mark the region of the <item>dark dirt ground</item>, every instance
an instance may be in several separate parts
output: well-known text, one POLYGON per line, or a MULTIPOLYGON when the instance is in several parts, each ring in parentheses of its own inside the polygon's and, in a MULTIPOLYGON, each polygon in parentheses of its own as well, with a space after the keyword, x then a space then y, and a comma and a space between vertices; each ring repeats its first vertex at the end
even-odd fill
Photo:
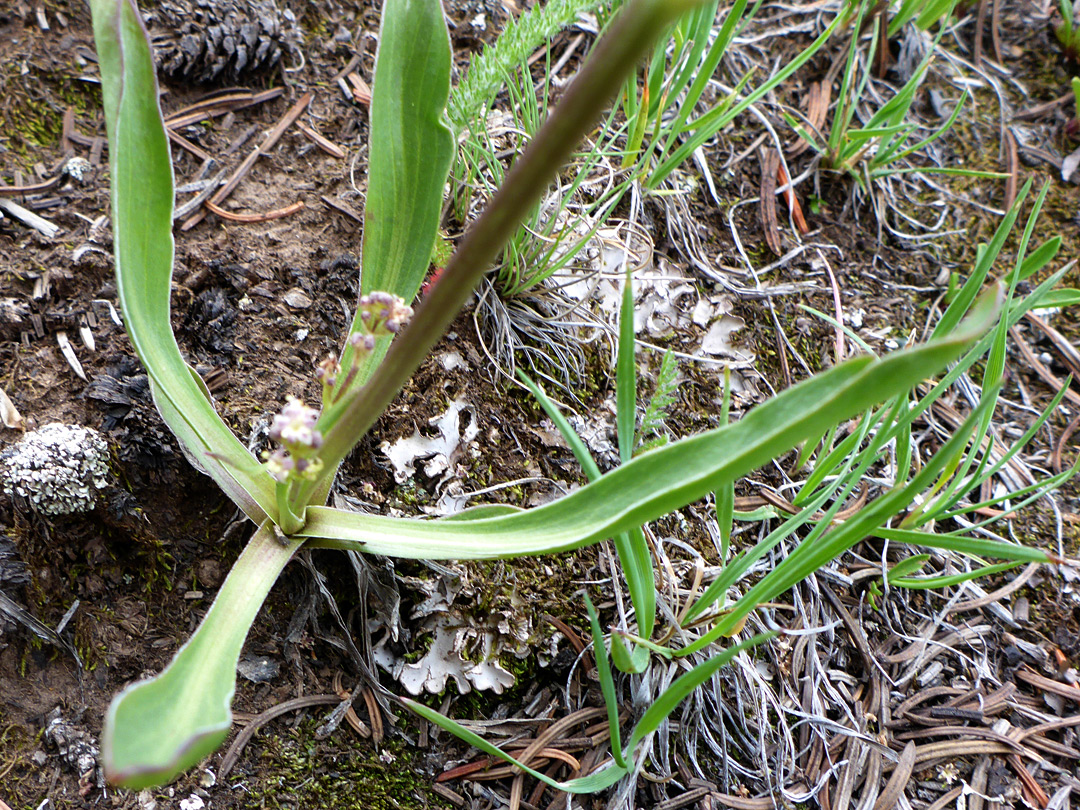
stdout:
MULTIPOLYGON (((193 471, 159 420, 123 330, 110 320, 109 303, 117 305, 109 248, 107 171, 101 154, 102 124, 87 10, 73 0, 0 7, 0 179, 9 186, 50 176, 69 150, 94 164, 87 176, 23 201, 60 227, 58 236, 46 238, 7 217, 0 223, 0 384, 32 429, 56 421, 94 426, 109 439, 116 476, 94 512, 49 521, 0 495, 0 552, 14 548, 10 561, 0 556, 0 590, 51 628, 78 599, 79 606, 63 634, 84 661, 10 623, 0 623, 0 807, 152 807, 173 807, 195 795, 215 807, 450 807, 457 798, 432 791, 433 777, 465 754, 462 746, 405 720, 378 746, 343 727, 323 741, 313 733, 328 707, 295 712, 274 721, 249 744, 228 779, 214 785, 202 768, 168 788, 139 795, 99 788, 92 773, 80 777, 55 734, 45 735, 50 713, 59 707, 69 739, 97 738, 108 701, 126 682, 160 670, 197 623, 248 531, 227 531, 234 510, 209 480, 193 471), (78 376, 60 353, 59 335, 68 336, 86 377, 78 376), (70 108, 80 140, 64 143, 63 116, 70 108), (43 30, 33 9, 42 8, 49 30, 43 30), (79 338, 84 326, 93 334, 93 347, 79 338)), ((355 293, 360 223, 340 209, 363 210, 349 174, 363 187, 364 108, 346 100, 333 79, 357 55, 357 71, 370 82, 378 17, 372 6, 330 2, 331 8, 298 10, 307 61, 277 99, 180 132, 231 169, 305 90, 315 95, 302 120, 346 152, 345 159, 330 156, 292 127, 242 182, 228 204, 240 212, 268 211, 302 199, 305 209, 281 220, 252 224, 209 218, 189 232, 177 232, 173 322, 183 351, 207 380, 225 417, 242 438, 289 393, 315 398, 312 366, 336 346, 355 293), (255 135, 226 156, 229 146, 253 126, 255 135)), ((433 357, 351 458, 342 475, 343 490, 381 509, 412 511, 435 501, 434 482, 400 485, 376 452, 379 442, 411 434, 463 393, 485 417, 466 476, 468 491, 529 477, 570 484, 582 480, 571 454, 544 431, 537 408, 523 393, 492 380, 467 312, 437 352, 459 351, 470 367, 448 371, 433 357)), ((836 267, 846 308, 865 308, 867 324, 893 328, 896 335, 921 324, 932 288, 941 267, 966 266, 974 240, 948 243, 931 253, 904 253, 853 219, 842 183, 823 191, 815 241, 842 246, 846 261, 836 267)), ((236 708, 241 721, 295 697, 332 694, 338 673, 349 687, 357 678, 338 628, 322 608, 296 622, 297 611, 315 605, 309 572, 294 563, 277 585, 250 636, 246 653, 281 662, 281 676, 267 683, 239 682, 236 708)), ((1060 652, 1062 673, 1080 658, 1080 609, 1052 576, 1017 592, 1033 605, 1022 638, 1060 652)), ((584 619, 572 593, 603 572, 596 553, 583 553, 537 572, 509 573, 496 565, 483 574, 544 596, 540 609, 580 629, 584 619)), ((520 683, 503 696, 456 700, 456 716, 512 715, 567 674, 559 660, 541 667, 533 657, 522 662, 520 683)), ((739 340, 755 354, 761 380, 779 390, 787 384, 777 335, 760 299, 739 299, 734 311, 748 323, 739 340)), ((832 332, 800 316, 799 301, 830 311, 828 287, 815 295, 776 298, 777 312, 796 348, 815 365, 827 361, 832 332)), ((459 65, 492 34, 506 8, 461 2, 449 10, 459 65), (483 11, 493 23, 483 35, 468 22, 483 11)), ((678 430, 715 426, 716 377, 689 365, 681 385, 678 430)), ((1060 68, 1045 77, 1045 33, 1014 44, 1008 62, 1016 72, 1043 77, 1035 103, 1058 96, 1066 85, 1060 68)), ((1077 189, 1056 180, 1043 233, 1067 232, 1067 258, 1074 254, 1077 189)), ((324 551, 313 556, 344 612, 358 606, 353 576, 338 556, 324 551)), ((702 196, 696 202, 710 245, 737 265, 724 215, 702 196)), ((742 164, 726 177, 720 192, 735 199, 756 195, 758 168, 742 164)), ((166 80, 163 107, 168 115, 215 89, 166 80)), ((494 496, 522 506, 549 495, 550 482, 507 487, 494 496)), ((611 391, 605 373, 597 370, 578 393, 588 408, 599 408, 611 391)), ((1048 387, 1015 357, 1009 369, 1036 401, 1047 401, 1048 387)), ((760 245, 761 229, 754 207, 738 214, 743 242, 760 245)), ((961 211, 957 224, 984 239, 993 224, 976 212, 961 211)), ((250 90, 282 85, 280 68, 240 78, 250 90)), ((178 185, 198 173, 199 159, 174 149, 178 185)), ((804 280, 808 271, 801 259, 777 271, 776 283, 804 280)), ((457 781, 453 788, 481 805, 491 796, 457 781)), ((1075 346, 1080 333, 1075 320, 1058 325, 1075 346)), ((18 431, 0 429, 0 450, 19 439, 18 431)), ((678 261, 676 249, 658 233, 657 249, 678 261)), ((423 566, 399 562, 398 575, 422 575, 423 566)), ((1046 539, 1037 515, 1028 526, 1033 537, 1046 539)))

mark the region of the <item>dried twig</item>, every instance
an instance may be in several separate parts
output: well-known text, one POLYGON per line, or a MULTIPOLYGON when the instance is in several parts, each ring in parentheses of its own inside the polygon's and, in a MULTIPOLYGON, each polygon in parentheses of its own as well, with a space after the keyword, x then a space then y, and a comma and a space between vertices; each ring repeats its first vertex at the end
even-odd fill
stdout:
POLYGON ((825 266, 832 290, 836 324, 835 331, 835 361, 838 365, 845 359, 846 355, 845 339, 843 327, 843 311, 839 285, 831 266, 822 252, 817 250, 819 258, 825 266))
MULTIPOLYGON (((812 82, 809 87, 806 98, 806 123, 812 132, 819 133, 824 124, 831 99, 831 85, 825 82, 812 82)), ((789 159, 796 157, 801 154, 812 145, 809 141, 797 134, 795 141, 788 146, 787 153, 789 159)))
POLYGON ((203 204, 206 209, 223 219, 231 221, 246 223, 258 223, 283 218, 295 213, 304 208, 304 202, 299 200, 283 208, 259 214, 247 214, 231 212, 216 205, 211 200, 206 200, 203 204))
POLYGON ((166 133, 171 141, 202 161, 212 160, 210 154, 172 129, 166 127, 166 133))
MULTIPOLYGON (((208 202, 219 206, 232 192, 243 178, 250 170, 261 155, 265 154, 274 147, 283 134, 302 113, 306 109, 312 98, 312 93, 305 93, 290 109, 267 136, 263 143, 250 153, 229 179, 215 194, 208 202)), ((181 225, 181 230, 188 231, 205 218, 206 210, 199 210, 181 225)))
POLYGON ((983 50, 983 31, 984 31, 987 7, 990 0, 979 0, 977 8, 977 12, 974 33, 974 39, 973 62, 976 70, 982 70, 983 50))
POLYGON ((1013 115, 1013 119, 1022 121, 1037 120, 1053 112, 1059 107, 1066 104, 1074 99, 1074 93, 1068 92, 1050 101, 1046 102, 1016 113, 1013 115))
POLYGON ((1069 441, 1080 426, 1080 413, 1072 419, 1063 431, 1053 450, 1051 461, 1052 467, 1055 473, 1059 473, 1063 470, 1062 456, 1064 448, 1067 446, 1069 441))
POLYGON ((9 215, 37 231, 47 238, 52 239, 62 230, 59 226, 10 200, 0 196, 0 211, 9 215))
POLYGON ((1059 682, 1038 674, 1025 665, 1016 671, 1016 677, 1043 691, 1054 693, 1080 704, 1080 686, 1059 682))
POLYGON ((334 674, 332 685, 332 689, 343 701, 347 700, 351 702, 344 714, 344 718, 357 734, 363 738, 367 739, 372 736, 372 730, 359 718, 351 704, 352 694, 343 688, 341 672, 339 671, 334 674))
POLYGON ((1011 130, 1005 128, 1004 133, 1006 160, 1006 172, 1008 176, 1006 180, 1004 205, 1006 210, 1011 210, 1016 198, 1020 166, 1016 139, 1011 130))
POLYGON ((321 694, 302 697, 286 701, 271 708, 253 718, 236 738, 222 759, 218 773, 218 779, 223 780, 227 777, 238 760, 242 750, 260 728, 279 716, 290 712, 315 706, 328 705, 334 705, 341 702, 341 698, 336 694, 321 694))
POLYGON ((297 126, 304 135, 321 149, 332 156, 340 159, 346 156, 343 150, 316 131, 302 122, 298 121, 297 126))
MULTIPOLYGON (((1010 327, 1009 333, 1025 360, 1038 375, 1054 390, 1059 390, 1064 387, 1064 382, 1054 375, 1040 360, 1016 327, 1010 327)), ((1080 394, 1070 388, 1065 391, 1065 398, 1074 404, 1080 406, 1080 394)))
POLYGON ((1039 568, 1040 563, 1030 563, 1020 575, 1004 586, 982 597, 955 604, 947 610, 948 615, 978 609, 990 604, 1004 600, 1009 595, 1025 585, 1039 568))
POLYGON ((777 172, 777 182, 783 190, 782 192, 785 202, 800 233, 804 235, 809 233, 810 229, 806 222, 800 205, 782 161, 778 161, 777 172))
POLYGON ((175 129, 212 118, 224 115, 229 112, 274 100, 284 94, 284 88, 280 87, 257 93, 247 92, 230 92, 225 95, 218 94, 176 111, 165 118, 165 123, 168 128, 175 129))
POLYGON ((776 150, 769 148, 764 148, 761 153, 760 208, 760 217, 765 241, 770 250, 778 257, 783 253, 781 245, 775 198, 777 183, 777 171, 780 165, 779 154, 776 150))
POLYGON ((19 196, 40 193, 50 190, 58 185, 63 177, 63 172, 48 180, 34 184, 10 186, 0 185, 0 196, 19 196))
POLYGON ((1041 317, 1033 312, 1029 311, 1025 313, 1025 318, 1039 329, 1051 342, 1059 354, 1060 361, 1067 366, 1075 381, 1080 380, 1080 351, 1064 336, 1060 332, 1041 317))
POLYGON ((347 78, 349 82, 352 96, 356 102, 364 106, 370 106, 372 98, 372 92, 368 84, 356 73, 353 72, 348 74, 347 78))

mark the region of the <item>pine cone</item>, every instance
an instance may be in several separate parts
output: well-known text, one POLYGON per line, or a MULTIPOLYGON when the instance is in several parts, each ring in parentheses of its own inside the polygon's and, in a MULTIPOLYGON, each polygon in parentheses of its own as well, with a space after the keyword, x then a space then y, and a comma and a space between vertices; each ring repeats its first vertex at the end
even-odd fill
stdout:
POLYGON ((164 0, 145 14, 153 43, 159 71, 168 76, 201 83, 226 78, 234 82, 242 75, 275 65, 281 60, 283 51, 298 51, 302 38, 295 16, 289 9, 280 10, 273 0, 164 0))

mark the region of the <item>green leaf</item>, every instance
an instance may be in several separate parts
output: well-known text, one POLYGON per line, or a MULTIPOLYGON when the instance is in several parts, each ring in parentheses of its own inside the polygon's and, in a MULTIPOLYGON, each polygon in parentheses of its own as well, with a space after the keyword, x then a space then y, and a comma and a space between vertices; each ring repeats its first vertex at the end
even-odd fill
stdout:
POLYGON ((199 627, 161 675, 126 687, 114 700, 107 711, 102 738, 102 753, 108 782, 136 790, 168 782, 215 750, 226 738, 232 722, 230 706, 235 689, 236 668, 244 640, 257 613, 275 580, 300 544, 279 541, 270 523, 263 523, 237 561, 199 627))
MULTIPOLYGON (((450 90, 451 49, 441 3, 436 0, 385 0, 379 37, 371 111, 370 154, 364 220, 361 282, 362 292, 387 291, 412 302, 427 273, 441 213, 444 189, 454 152, 454 140, 444 114, 450 90)), ((361 371, 357 382, 364 383, 389 344, 385 340, 361 371)), ((362 328, 358 311, 349 333, 362 328)), ((351 359, 351 347, 343 350, 343 367, 351 359)))
POLYGON ((904 577, 894 578, 890 575, 890 584, 898 587, 921 590, 940 589, 954 586, 970 580, 1003 572, 1016 567, 1020 563, 1008 562, 985 566, 971 571, 950 575, 918 578, 904 577))
POLYGON ((686 697, 708 680, 719 670, 739 654, 775 637, 780 634, 773 630, 750 638, 713 656, 680 677, 648 707, 635 727, 627 748, 632 752, 641 740, 658 729, 660 725, 686 697))
POLYGON ((1071 288, 1064 288, 1053 290, 1046 294, 1038 304, 1039 308, 1063 307, 1074 306, 1080 304, 1080 290, 1071 288))
POLYGON ((441 4, 438 0, 385 0, 380 31, 371 112, 370 163, 364 221, 362 291, 389 291, 411 302, 427 272, 441 212, 444 189, 454 151, 454 141, 444 114, 450 90, 451 47, 441 4))
POLYGON ((444 520, 455 521, 467 521, 487 518, 517 513, 523 511, 520 507, 516 507, 508 504, 483 504, 467 508, 458 513, 445 517, 444 520))
POLYGON ((921 569, 925 562, 930 559, 930 554, 918 554, 899 562, 890 569, 887 573, 887 580, 891 585, 896 579, 907 576, 921 569))
POLYGON ((236 503, 250 515, 276 515, 273 481, 214 411, 202 384, 184 362, 170 327, 170 296, 174 246, 172 234, 173 178, 168 142, 160 110, 154 63, 142 19, 133 0, 92 0, 91 6, 101 74, 111 173, 111 198, 118 291, 128 333, 153 385, 154 397, 163 418, 196 461, 208 471, 236 503))
MULTIPOLYGON (((695 4, 695 0, 635 0, 619 7, 618 16, 560 99, 554 110, 517 160, 482 215, 469 227, 437 283, 430 288, 416 314, 391 345, 380 372, 352 396, 343 398, 331 415, 324 411, 319 423, 325 437, 320 455, 329 476, 385 409, 438 342, 490 266, 596 119, 608 100, 614 96, 643 53, 674 18, 695 4)), ((297 501, 308 502, 316 484, 302 486, 297 501)))
MULTIPOLYGON (((850 453, 836 462, 831 469, 833 479, 803 505, 799 512, 784 519, 764 537, 753 545, 743 550, 724 566, 720 573, 705 589, 681 617, 682 626, 686 626, 722 599, 726 600, 729 591, 733 585, 745 576, 756 563, 813 518, 819 509, 832 499, 834 503, 823 516, 823 520, 806 537, 806 542, 812 542, 815 535, 821 534, 821 525, 827 525, 842 503, 850 495, 851 481, 860 479, 872 462, 865 461, 853 470, 857 457, 850 453)), ((856 430, 852 431, 858 446, 878 420, 864 416, 856 430)), ((879 433, 873 437, 868 449, 879 448, 885 444, 879 433)))
POLYGON ((520 768, 523 772, 556 789, 570 794, 586 794, 598 792, 613 785, 626 774, 627 770, 613 764, 582 777, 565 782, 558 781, 518 761, 469 729, 437 711, 409 698, 401 698, 402 703, 408 708, 433 724, 453 734, 466 743, 491 756, 500 758, 520 768))
POLYGON ((1039 271, 1054 258, 1060 249, 1062 242, 1061 236, 1055 236, 1045 242, 1025 257, 1019 269, 1013 271, 1005 277, 1005 281, 1010 284, 1024 280, 1039 271))
MULTIPOLYGON (((651 637, 655 623, 656 601, 655 582, 652 565, 651 551, 644 537, 642 529, 639 525, 630 531, 617 533, 613 538, 637 617, 640 635, 645 638, 651 637)), ((556 406, 538 385, 519 369, 518 376, 531 392, 567 442, 589 480, 596 481, 602 477, 598 465, 583 441, 556 406)), ((614 647, 612 654, 619 669, 625 672, 642 672, 648 661, 648 650, 637 647, 630 658, 621 654, 624 650, 614 647)))
POLYGON ((617 435, 621 462, 625 463, 632 458, 635 444, 637 407, 636 390, 637 389, 634 320, 634 297, 631 267, 627 261, 620 315, 616 380, 616 398, 617 435))
POLYGON ((721 104, 722 114, 715 118, 706 112, 701 118, 686 124, 684 129, 688 136, 684 143, 667 156, 653 172, 645 183, 646 190, 653 191, 700 146, 710 139, 721 129, 761 98, 783 83, 818 52, 842 21, 842 15, 838 15, 824 32, 793 59, 776 71, 760 86, 732 106, 721 104), (689 137, 689 130, 694 130, 694 134, 689 137))
POLYGON ((873 532, 874 536, 893 542, 899 542, 911 545, 942 549, 981 557, 990 557, 1018 562, 1052 562, 1056 559, 1041 549, 988 539, 904 529, 878 528, 873 532))
POLYGON ((662 358, 660 367, 658 371, 655 390, 647 404, 641 420, 640 438, 644 446, 650 437, 660 433, 664 426, 664 420, 669 410, 677 400, 678 387, 677 382, 678 366, 674 356, 670 350, 666 350, 662 358))
MULTIPOLYGON (((858 479, 849 480, 843 494, 814 528, 780 563, 750 588, 712 628, 680 651, 678 655, 689 655, 699 651, 739 626, 744 619, 761 604, 777 597, 852 547, 862 539, 873 534, 878 527, 905 508, 930 484, 969 441, 975 426, 988 406, 988 401, 982 401, 939 451, 933 454, 907 486, 890 489, 838 524, 829 525, 842 500, 851 494, 858 479)), ((884 432, 880 430, 874 438, 875 443, 881 442, 884 432)))
POLYGON ((970 276, 946 309, 932 333, 932 337, 942 337, 957 325, 975 300, 1013 226, 1032 184, 1029 179, 1020 191, 1014 204, 1001 221, 988 247, 978 251, 975 266, 970 276))
POLYGON ((470 59, 466 75, 453 89, 448 108, 448 114, 454 127, 460 132, 483 123, 483 117, 488 106, 506 83, 506 76, 526 62, 531 54, 565 28, 574 24, 581 14, 590 12, 600 4, 599 0, 552 0, 546 3, 533 5, 518 18, 508 19, 502 32, 494 43, 485 46, 481 54, 475 55, 470 59))
POLYGON ((310 538, 312 547, 342 548, 403 557, 434 559, 482 559, 546 553, 576 548, 634 528, 692 502, 772 460, 804 440, 882 400, 899 395, 953 359, 994 321, 995 303, 984 296, 974 317, 941 340, 878 360, 868 357, 854 359, 793 387, 752 411, 739 422, 650 451, 554 503, 513 515, 463 522, 425 521, 356 514, 324 507, 309 507, 307 524, 297 535, 310 538))
MULTIPOLYGON (((597 672, 608 716, 610 738, 613 757, 617 766, 625 770, 628 766, 623 755, 619 719, 619 706, 612 674, 597 611, 587 593, 583 593, 593 639, 593 650, 597 668, 597 672)), ((615 649, 621 650, 619 654, 629 661, 630 655, 618 634, 612 634, 612 655, 616 656, 615 649)))

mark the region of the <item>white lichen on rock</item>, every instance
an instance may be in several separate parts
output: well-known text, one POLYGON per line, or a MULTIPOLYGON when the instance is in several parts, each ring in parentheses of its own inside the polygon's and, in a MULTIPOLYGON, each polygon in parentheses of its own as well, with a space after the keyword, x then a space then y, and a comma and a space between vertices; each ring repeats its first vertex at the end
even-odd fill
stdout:
POLYGON ((5 494, 26 499, 37 512, 52 516, 85 512, 93 509, 98 491, 108 486, 109 453, 106 441, 97 431, 85 427, 52 423, 26 435, 21 441, 0 455, 0 483, 5 494))
POLYGON ((409 661, 391 642, 390 633, 372 650, 376 663, 392 675, 413 695, 442 693, 451 678, 461 694, 475 690, 501 693, 515 684, 515 676, 503 665, 512 657, 520 660, 529 656, 538 639, 530 612, 512 584, 502 581, 503 576, 480 573, 484 569, 458 565, 444 569, 442 576, 428 578, 400 577, 403 583, 418 590, 426 597, 412 609, 411 618, 416 621, 413 629, 416 634, 431 638, 427 651, 419 660, 409 661))

